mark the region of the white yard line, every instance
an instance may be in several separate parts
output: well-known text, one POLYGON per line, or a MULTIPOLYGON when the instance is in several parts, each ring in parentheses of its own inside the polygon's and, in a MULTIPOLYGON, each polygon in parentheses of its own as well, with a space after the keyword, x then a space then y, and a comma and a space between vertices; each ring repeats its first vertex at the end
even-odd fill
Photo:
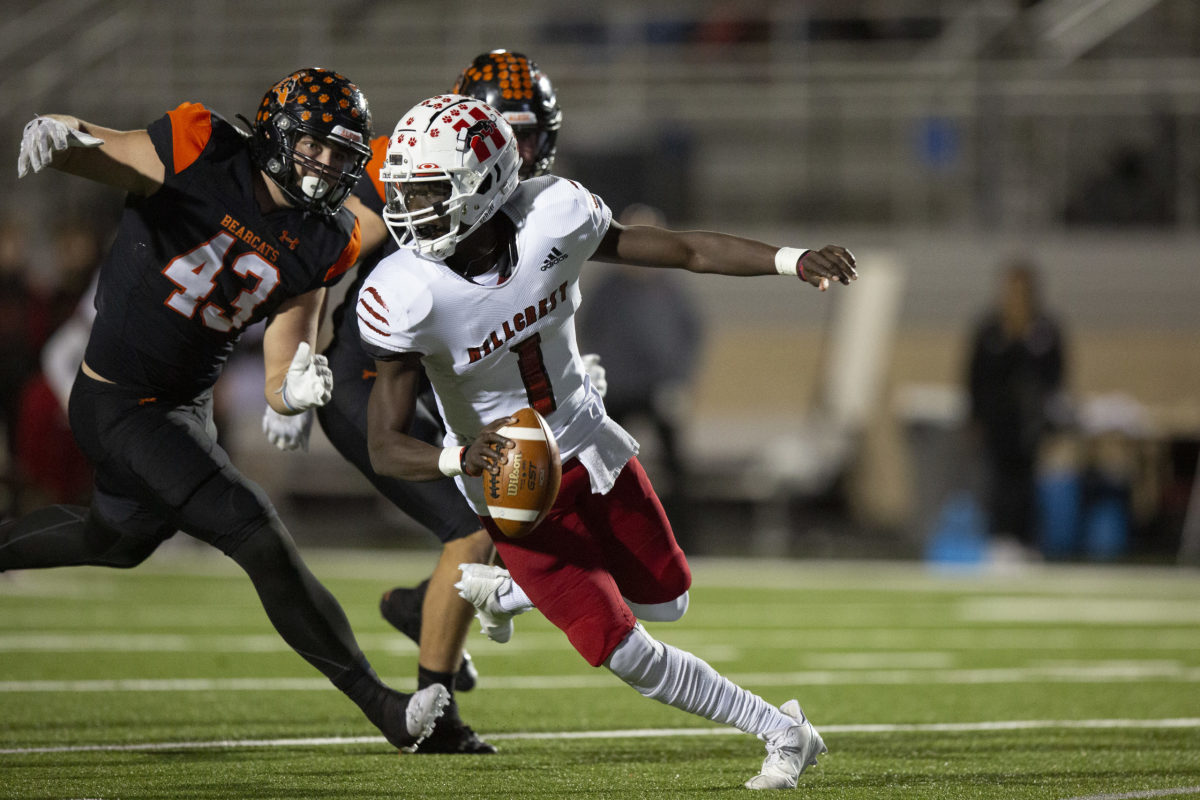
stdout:
MULTIPOLYGON (((825 667, 813 659, 841 658, 845 654, 877 652, 881 659, 904 654, 955 651, 1077 651, 1081 649, 1194 652, 1200 650, 1200 626, 1094 629, 1061 627, 1013 628, 962 627, 908 628, 893 626, 805 630, 799 638, 794 627, 699 626, 694 619, 688 627, 663 634, 672 644, 701 654, 711 661, 713 642, 735 642, 740 648, 795 650, 801 641, 809 667, 825 667)), ((114 620, 111 626, 94 626, 87 631, 71 629, 77 624, 59 612, 55 618, 30 619, 24 610, 21 619, 0 619, 0 652, 190 652, 292 652, 289 646, 273 631, 219 634, 176 630, 168 632, 139 631, 114 620)), ((538 625, 523 627, 512 641, 501 646, 476 635, 467 642, 470 650, 501 658, 521 658, 531 652, 570 651, 561 632, 538 625)), ((371 631, 357 635, 363 650, 406 653, 415 651, 416 645, 402 635, 371 631)), ((204 617, 203 626, 212 626, 211 617, 204 617)), ((848 669, 846 662, 828 665, 848 669)), ((200 621, 183 627, 199 628, 200 621)))
MULTIPOLYGON (((1185 666, 1170 661, 1082 664, 1076 663, 1011 668, 819 670, 761 673, 729 673, 729 677, 739 684, 755 686, 872 685, 975 685, 1037 682, 1071 684, 1123 683, 1143 681, 1159 681, 1173 683, 1200 683, 1200 667, 1185 666)), ((204 691, 290 691, 329 690, 330 686, 323 678, 222 678, 35 680, 0 680, 0 694, 31 692, 175 692, 204 691)), ((569 675, 488 676, 476 690, 611 689, 622 685, 607 673, 583 672, 569 675)))
MULTIPOLYGON (((1200 596, 1200 568, 1164 566, 1032 564, 1021 567, 951 569, 920 562, 831 559, 763 559, 698 556, 689 558, 696 585, 728 588, 870 590, 932 593, 956 592, 1017 594, 1046 593, 1057 595, 1093 594, 1102 597, 1126 596, 1139 599, 1161 596, 1173 599, 1200 596)), ((320 579, 361 580, 389 585, 414 584, 426 576, 437 560, 435 550, 304 548, 304 558, 320 579)), ((202 576, 244 581, 244 574, 218 551, 203 547, 162 548, 138 570, 139 574, 202 576)), ((56 596, 80 592, 75 575, 30 572, 10 574, 12 579, 0 585, 1 593, 56 596)), ((102 568, 88 568, 98 575, 112 574, 102 568)), ((93 581, 86 591, 95 591, 93 581)))
MULTIPOLYGON (((1055 729, 1175 729, 1200 727, 1200 718, 1169 718, 1157 719, 1029 720, 965 723, 830 725, 821 726, 821 734, 871 734, 904 732, 921 733, 944 733, 1055 729)), ((136 752, 141 751, 332 746, 354 744, 384 744, 383 737, 318 737, 312 738, 195 741, 15 748, 0 748, 0 755, 19 755, 88 752, 136 752)), ((656 728, 597 731, 531 732, 497 733, 487 735, 488 740, 578 740, 743 735, 739 730, 725 727, 671 729, 656 728)), ((1151 797, 1156 795, 1135 793, 1110 797, 1151 797)), ((1085 800, 1108 800, 1109 795, 1098 795, 1085 800)), ((1182 793, 1193 789, 1159 790, 1182 793)))

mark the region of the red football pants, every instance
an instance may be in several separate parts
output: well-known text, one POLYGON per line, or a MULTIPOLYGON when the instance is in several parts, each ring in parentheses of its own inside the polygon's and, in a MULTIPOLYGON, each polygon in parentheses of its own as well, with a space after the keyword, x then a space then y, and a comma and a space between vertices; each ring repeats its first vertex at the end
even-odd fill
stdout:
POLYGON ((672 601, 690 588, 691 576, 686 557, 678 545, 661 504, 639 462, 633 457, 621 472, 608 494, 592 494, 587 471, 575 458, 565 464, 558 499, 549 514, 530 535, 513 540, 500 533, 490 518, 481 518, 509 572, 542 614, 565 633, 575 648, 592 666, 599 666, 637 623, 623 598, 645 605, 672 601))

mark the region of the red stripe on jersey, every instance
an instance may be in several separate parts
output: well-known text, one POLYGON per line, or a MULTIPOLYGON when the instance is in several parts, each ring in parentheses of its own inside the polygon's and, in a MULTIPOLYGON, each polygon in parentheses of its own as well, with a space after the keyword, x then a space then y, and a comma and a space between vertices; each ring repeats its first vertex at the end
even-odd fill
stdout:
POLYGON ((367 312, 384 324, 390 324, 387 318, 376 311, 361 298, 360 297, 359 303, 367 312))
POLYGON ((370 144, 372 155, 365 168, 366 173, 370 178, 380 200, 386 202, 386 196, 384 184, 380 179, 380 171, 386 162, 387 149, 390 137, 385 135, 372 140, 370 144))
POLYGON ((350 240, 336 263, 325 273, 324 282, 328 282, 345 272, 357 261, 361 247, 361 231, 359 222, 356 217, 350 240))
MULTIPOLYGON (((367 319, 360 314, 357 314, 361 324, 378 334, 385 337, 390 337, 391 334, 376 327, 367 319)), ((364 374, 364 380, 365 378, 365 372, 364 374)))
POLYGON ((178 174, 195 162, 210 140, 212 131, 212 121, 211 114, 203 105, 196 103, 184 103, 167 114, 171 122, 173 146, 173 171, 178 174))
POLYGON ((367 290, 374 300, 386 311, 390 310, 388 306, 382 297, 374 287, 368 287, 367 290))

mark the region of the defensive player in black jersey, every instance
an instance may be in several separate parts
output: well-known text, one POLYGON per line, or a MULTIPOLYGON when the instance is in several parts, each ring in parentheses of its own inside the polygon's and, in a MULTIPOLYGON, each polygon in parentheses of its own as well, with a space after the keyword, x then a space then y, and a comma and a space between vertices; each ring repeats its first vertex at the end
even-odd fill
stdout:
MULTIPOLYGON (((451 690, 466 691, 474 686, 475 670, 463 648, 475 609, 457 594, 458 564, 491 561, 494 552, 488 535, 451 480, 412 482, 378 475, 371 466, 367 443, 367 402, 374 384, 375 362, 362 348, 354 306, 360 285, 382 257, 396 250, 381 217, 384 204, 383 186, 378 179, 389 141, 386 134, 371 141, 372 158, 346 205, 357 213, 363 232, 363 253, 354 283, 333 315, 334 340, 324 351, 334 377, 333 399, 315 411, 327 439, 391 502, 437 536, 444 546, 433 575, 416 587, 395 587, 381 598, 380 611, 392 625, 419 643, 418 688, 439 683, 451 690)), ((458 77, 453 91, 479 98, 501 111, 517 133, 522 178, 546 174, 553 164, 561 113, 552 84, 536 64, 520 53, 498 50, 479 55, 458 77)), ((496 748, 478 737, 462 720, 453 700, 418 752, 492 754, 496 748)), ((282 417, 268 408, 263 421, 269 439, 283 450, 300 446, 312 417, 282 417)), ((444 432, 428 386, 410 435, 439 445, 444 432)))
POLYGON ((289 75, 266 92, 249 136, 200 104, 185 103, 141 130, 117 131, 64 115, 38 116, 24 130, 18 169, 21 176, 48 166, 113 186, 129 193, 114 245, 100 268, 95 321, 70 401, 71 430, 96 469, 92 507, 52 506, 0 526, 0 570, 86 565, 135 567, 179 529, 220 549, 248 574, 272 623, 289 644, 357 704, 393 746, 411 750, 431 731, 450 694, 438 685, 407 696, 383 685, 362 653, 338 602, 310 573, 264 492, 238 472, 216 440, 212 417, 212 388, 244 327, 264 319, 265 392, 268 404, 280 414, 295 414, 328 402, 332 380, 324 358, 311 353, 325 290, 359 258, 361 226, 343 203, 369 160, 370 116, 365 97, 351 81, 329 70, 308 68, 289 75))

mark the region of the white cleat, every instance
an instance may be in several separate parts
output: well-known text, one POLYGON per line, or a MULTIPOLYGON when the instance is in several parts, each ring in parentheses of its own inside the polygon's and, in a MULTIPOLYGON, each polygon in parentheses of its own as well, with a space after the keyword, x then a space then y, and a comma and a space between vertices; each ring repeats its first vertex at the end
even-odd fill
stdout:
POLYGON ((798 779, 807 767, 816 765, 818 756, 828 752, 822 738, 806 718, 797 701, 793 699, 785 703, 780 710, 788 716, 796 720, 797 724, 760 736, 766 743, 767 754, 760 773, 744 784, 747 789, 787 789, 796 788, 798 779))
POLYGON ((413 739, 412 743, 399 748, 407 752, 415 752, 422 741, 432 734, 436 722, 442 715, 451 699, 451 695, 448 689, 440 684, 434 684, 412 693, 405 711, 405 724, 407 732, 413 739))
POLYGON ((476 616, 481 624, 482 632, 490 639, 499 643, 505 643, 511 638, 513 631, 512 617, 516 614, 501 610, 498 599, 500 591, 512 581, 508 571, 498 567, 481 564, 460 564, 461 579, 454 585, 460 596, 472 604, 477 610, 476 616))

